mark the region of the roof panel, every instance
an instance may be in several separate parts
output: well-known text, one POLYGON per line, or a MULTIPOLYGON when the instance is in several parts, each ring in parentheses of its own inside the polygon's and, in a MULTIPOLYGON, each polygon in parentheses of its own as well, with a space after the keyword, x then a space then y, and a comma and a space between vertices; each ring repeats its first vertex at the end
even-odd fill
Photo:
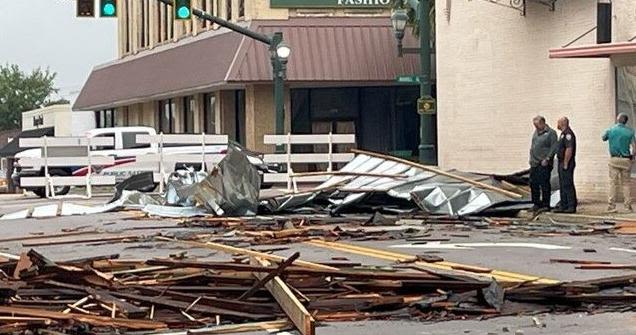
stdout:
MULTIPOLYGON (((394 81, 397 76, 415 74, 419 72, 419 57, 412 55, 406 55, 402 58, 397 57, 397 45, 389 18, 385 17, 376 18, 293 18, 283 21, 255 21, 251 27, 263 33, 271 34, 277 31, 283 32, 285 40, 293 49, 288 66, 288 81, 306 82, 311 81, 371 81, 375 82, 394 81)), ((272 80, 268 47, 257 41, 247 41, 246 54, 240 63, 235 64, 228 77, 229 82, 259 82, 272 80)), ((417 45, 417 41, 408 34, 404 45, 411 46, 417 45)))
POLYGON ((212 36, 184 42, 163 50, 161 48, 125 58, 108 66, 99 67, 93 70, 83 88, 73 107, 74 110, 91 110, 149 100, 153 97, 209 86, 223 82, 237 50, 242 36, 231 32, 211 32, 212 36))

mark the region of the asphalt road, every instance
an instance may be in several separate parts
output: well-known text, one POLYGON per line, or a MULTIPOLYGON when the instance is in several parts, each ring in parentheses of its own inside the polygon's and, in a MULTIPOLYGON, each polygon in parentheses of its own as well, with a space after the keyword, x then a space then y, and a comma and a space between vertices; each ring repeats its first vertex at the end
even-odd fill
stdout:
MULTIPOLYGON (((432 252, 448 261, 564 281, 590 279, 628 274, 632 271, 577 270, 574 265, 551 263, 552 258, 581 259, 636 264, 636 244, 631 236, 617 237, 606 235, 531 237, 509 232, 505 228, 469 229, 452 225, 435 225, 430 228, 431 237, 446 240, 439 243, 414 245, 404 240, 356 242, 356 245, 413 255, 432 252), (587 252, 583 249, 592 249, 596 252, 587 252)), ((347 323, 332 323, 318 328, 318 334, 359 334, 363 335, 380 334, 450 334, 499 334, 514 333, 519 330, 526 334, 617 334, 636 334, 636 313, 586 315, 577 313, 566 315, 539 315, 545 327, 536 327, 530 316, 504 317, 478 321, 460 321, 429 323, 398 321, 374 321, 347 323)), ((51 234, 66 231, 99 231, 99 233, 88 233, 81 238, 95 238, 126 235, 149 236, 159 233, 174 235, 206 232, 206 229, 182 228, 175 219, 138 219, 138 212, 116 212, 95 215, 0 221, 1 239, 39 234, 51 234)), ((116 243, 99 242, 88 244, 75 244, 56 246, 36 246, 37 250, 53 260, 62 260, 119 253, 121 259, 142 259, 154 257, 166 257, 176 252, 186 250, 189 255, 212 260, 227 260, 230 256, 205 249, 198 249, 172 243, 159 242, 149 238, 140 242, 128 243, 116 243)), ((283 257, 300 250, 302 259, 313 261, 327 261, 336 256, 346 256, 350 261, 379 265, 391 265, 391 261, 365 255, 348 253, 305 244, 292 244, 285 250, 277 253, 283 257)), ((19 196, 1 196, 0 201, 0 213, 8 213, 29 207, 58 202, 19 196)), ((19 241, 0 243, 0 252, 18 254, 30 249, 19 241)), ((106 202, 109 197, 100 197, 89 200, 72 200, 79 204, 96 205, 106 202)), ((393 227, 376 227, 372 229, 404 229, 393 227)))

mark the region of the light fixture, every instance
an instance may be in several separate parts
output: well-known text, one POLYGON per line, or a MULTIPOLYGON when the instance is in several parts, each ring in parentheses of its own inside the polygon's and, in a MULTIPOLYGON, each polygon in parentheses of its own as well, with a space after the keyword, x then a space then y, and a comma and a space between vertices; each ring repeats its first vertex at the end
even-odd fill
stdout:
POLYGON ((399 8, 394 10, 391 16, 392 25, 395 33, 397 34, 401 32, 403 35, 409 16, 408 18, 408 13, 406 9, 403 8, 399 8))
POLYGON ((276 55, 282 60, 287 60, 289 57, 291 53, 291 49, 288 44, 286 44, 283 40, 276 48, 276 55))
POLYGON ((403 39, 405 35, 405 30, 408 19, 408 11, 403 8, 398 8, 393 10, 393 12, 391 16, 391 20, 394 31, 394 33, 398 43, 398 56, 401 57, 403 56, 403 39))

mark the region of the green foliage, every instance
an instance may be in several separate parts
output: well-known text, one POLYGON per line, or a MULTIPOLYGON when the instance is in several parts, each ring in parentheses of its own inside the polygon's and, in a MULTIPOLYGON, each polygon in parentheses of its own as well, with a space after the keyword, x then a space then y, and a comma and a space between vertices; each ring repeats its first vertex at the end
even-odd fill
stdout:
POLYGON ((16 65, 0 65, 0 130, 5 130, 19 128, 21 124, 21 113, 27 111, 43 107, 47 102, 49 96, 58 91, 54 87, 54 81, 56 73, 38 68, 29 73, 25 73, 16 65))

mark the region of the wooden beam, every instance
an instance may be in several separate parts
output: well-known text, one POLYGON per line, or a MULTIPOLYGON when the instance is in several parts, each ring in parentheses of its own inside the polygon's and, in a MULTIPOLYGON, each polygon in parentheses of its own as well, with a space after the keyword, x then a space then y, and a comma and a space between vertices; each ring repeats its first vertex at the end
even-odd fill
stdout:
POLYGON ((453 179, 465 182, 479 188, 488 190, 502 194, 512 198, 519 199, 523 197, 522 195, 509 191, 490 185, 445 171, 429 166, 396 157, 368 151, 356 149, 352 149, 351 152, 358 154, 363 154, 368 156, 380 158, 393 161, 415 167, 417 168, 453 179))
POLYGON ((4 314, 24 316, 46 318, 56 320, 74 320, 80 323, 86 323, 94 326, 103 327, 112 327, 133 329, 142 330, 153 330, 165 328, 168 326, 164 323, 147 320, 133 320, 90 315, 76 314, 71 313, 65 314, 59 312, 36 309, 0 306, 0 313, 4 314))
MULTIPOLYGON (((315 335, 315 321, 311 315, 300 302, 283 280, 276 275, 272 280, 265 283, 265 286, 292 322, 297 328, 302 335, 315 335)), ((251 257, 250 259, 252 264, 268 267, 272 265, 270 262, 264 259, 257 257, 251 257)), ((262 281, 268 276, 261 273, 254 273, 255 277, 262 281)))
POLYGON ((276 270, 267 274, 252 287, 238 298, 239 301, 248 299, 255 293, 259 291, 266 284, 274 278, 281 275, 287 267, 291 265, 295 260, 299 258, 300 254, 301 253, 297 252, 290 257, 286 260, 280 264, 276 270))
MULTIPOLYGON (((206 243, 190 241, 180 240, 157 236, 156 239, 159 240, 180 243, 187 244, 193 246, 220 251, 231 254, 238 254, 251 256, 278 263, 282 262, 286 259, 280 256, 272 255, 247 249, 239 248, 217 243, 209 242, 206 243)), ((310 268, 310 269, 323 270, 338 271, 338 268, 323 265, 301 260, 297 260, 292 263, 298 266, 310 268)))

